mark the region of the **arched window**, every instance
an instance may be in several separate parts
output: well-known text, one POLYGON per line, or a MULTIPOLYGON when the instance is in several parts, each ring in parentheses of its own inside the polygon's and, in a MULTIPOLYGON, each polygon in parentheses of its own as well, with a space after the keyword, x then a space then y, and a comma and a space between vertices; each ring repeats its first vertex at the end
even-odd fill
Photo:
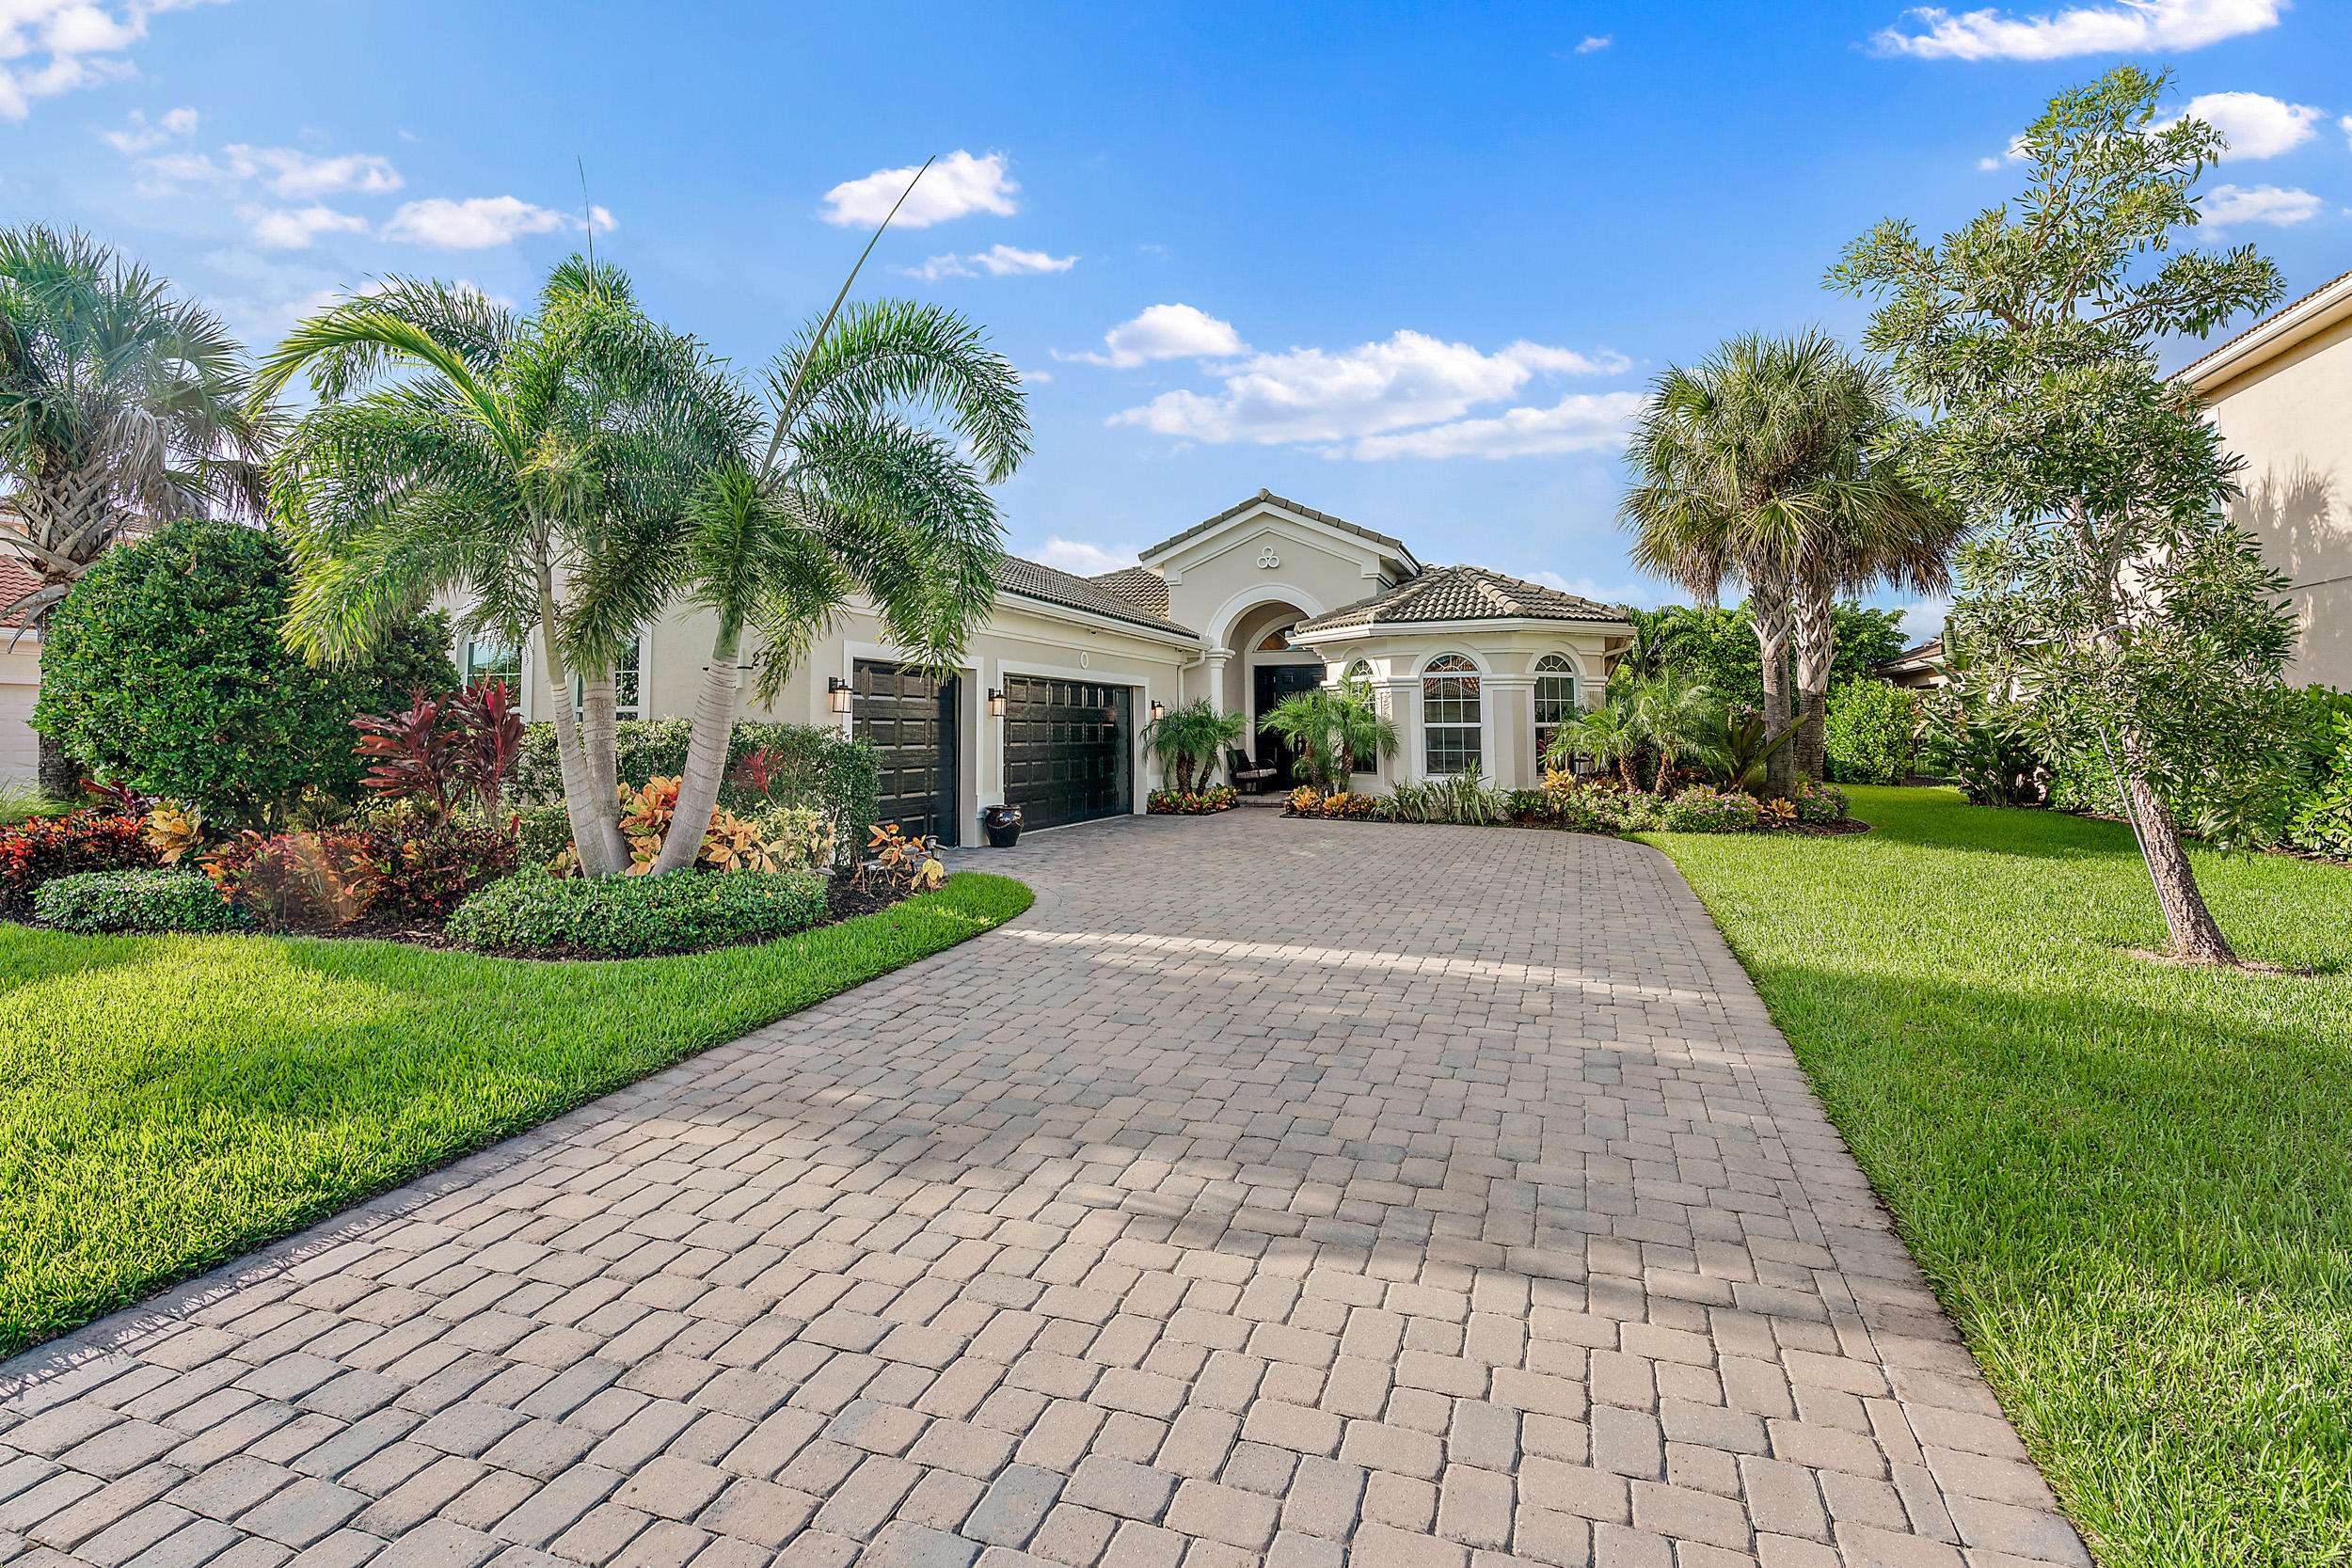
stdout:
POLYGON ((1425 772, 1433 775, 1460 773, 1482 765, 1480 681, 1474 664, 1463 656, 1449 654, 1433 658, 1424 668, 1422 697, 1425 772))
POLYGON ((1543 656, 1536 663, 1534 695, 1535 735, 1539 760, 1549 751, 1555 727, 1571 720, 1577 711, 1574 667, 1565 657, 1554 654, 1543 656))
MULTIPOLYGON (((1369 692, 1374 671, 1368 660, 1359 658, 1348 666, 1344 678, 1347 685, 1360 691, 1369 692)), ((1379 757, 1375 754, 1351 754, 1352 773, 1359 775, 1377 775, 1379 757)))
POLYGON ((1347 672, 1347 678, 1351 680, 1360 680, 1369 681, 1373 676, 1373 669, 1368 660, 1359 658, 1350 665, 1347 672))

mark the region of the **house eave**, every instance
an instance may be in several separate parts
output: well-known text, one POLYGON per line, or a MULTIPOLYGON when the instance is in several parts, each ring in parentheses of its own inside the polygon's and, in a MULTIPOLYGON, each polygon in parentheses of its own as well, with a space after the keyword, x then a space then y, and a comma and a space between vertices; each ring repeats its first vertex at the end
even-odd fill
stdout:
POLYGON ((2207 394, 2352 317, 2352 274, 2347 272, 2175 372, 2171 378, 2185 383, 2201 394, 2207 394))
POLYGON ((1088 626, 1092 629, 1114 631, 1179 647, 1195 648, 1201 646, 1200 635, 1174 626, 1153 626, 1072 607, 999 585, 996 596, 1000 602, 1013 601, 1020 608, 1051 619, 1088 626))
POLYGON ((1572 633, 1605 637, 1629 634, 1631 628, 1623 621, 1572 620, 1546 617, 1482 617, 1438 621, 1368 622, 1354 626, 1319 628, 1292 634, 1293 642, 1310 645, 1329 641, 1359 641, 1372 638, 1430 635, 1452 636, 1499 632, 1528 632, 1557 636, 1572 633))

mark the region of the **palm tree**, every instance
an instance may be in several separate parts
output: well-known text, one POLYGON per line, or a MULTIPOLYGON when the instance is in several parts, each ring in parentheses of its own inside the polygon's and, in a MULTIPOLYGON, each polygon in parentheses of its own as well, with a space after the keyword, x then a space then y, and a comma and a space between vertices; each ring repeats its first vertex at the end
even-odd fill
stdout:
POLYGON ((1393 755, 1401 742, 1394 721, 1379 711, 1367 682, 1345 679, 1337 690, 1319 688, 1295 693, 1261 718, 1260 726, 1281 735, 1296 753, 1292 769, 1327 795, 1345 785, 1359 759, 1393 755))
POLYGON ((305 369, 320 403, 293 431, 271 467, 270 502, 303 574, 285 634, 312 657, 343 657, 369 645, 394 615, 441 590, 461 590, 471 600, 468 629, 494 628, 516 643, 535 629, 553 713, 567 813, 584 873, 601 877, 628 867, 630 857, 619 832, 613 734, 613 666, 631 629, 652 620, 678 584, 675 540, 690 484, 750 433, 749 405, 700 345, 647 320, 619 271, 576 257, 553 270, 531 315, 522 317, 468 288, 400 278, 306 320, 263 364, 255 396, 267 399, 305 369), (582 724, 571 722, 573 672, 583 684, 582 724))
POLYGON ((1601 768, 1616 768, 1628 791, 1639 788, 1632 768, 1644 746, 1643 737, 1621 694, 1613 694, 1612 699, 1560 724, 1555 730, 1545 759, 1549 767, 1563 768, 1570 766, 1581 755, 1601 768))
POLYGON ((1205 696, 1169 710, 1146 730, 1146 743, 1183 793, 1192 793, 1196 776, 1204 781, 1213 779, 1224 750, 1240 740, 1247 728, 1247 719, 1240 713, 1220 713, 1205 696))
MULTIPOLYGON (((1620 509, 1635 534, 1635 562, 1714 603, 1726 578, 1746 588, 1761 659, 1767 728, 1777 735, 1801 718, 1790 665, 1803 616, 1805 675, 1826 683, 1828 613, 1839 586, 1898 574, 1921 581, 1940 523, 1930 501, 1869 449, 1891 421, 1891 404, 1877 372, 1853 360, 1834 340, 1811 332, 1785 340, 1753 335, 1732 340, 1693 369, 1671 368, 1659 378, 1630 448, 1638 478, 1620 509)), ((1798 758, 1793 749, 1774 751, 1768 761, 1766 793, 1785 797, 1793 785, 1798 758)))
MULTIPOLYGON (((16 619, 19 632, 37 628, 99 556, 135 524, 220 512, 257 514, 262 510, 262 461, 272 423, 264 408, 247 406, 250 386, 245 358, 216 315, 169 295, 162 281, 87 236, 35 226, 0 230, 0 473, 14 492, 0 499, 0 543, 39 578, 38 586, 0 608, 0 620, 16 619)), ((40 738, 40 785, 53 798, 72 799, 79 780, 76 763, 45 733, 40 738)))
POLYGON ((1634 685, 1625 701, 1634 733, 1657 752, 1657 767, 1652 790, 1661 797, 1668 793, 1676 761, 1696 752, 1712 720, 1722 710, 1710 689, 1671 669, 1634 685))
POLYGON ((1688 657, 1689 627, 1680 606, 1646 611, 1629 606, 1620 606, 1620 613, 1631 631, 1624 645, 1608 657, 1611 675, 1623 674, 1638 682, 1682 663, 1688 657))
POLYGON ((717 612, 718 623, 669 835, 650 869, 656 874, 691 865, 708 829, 724 771, 740 684, 741 642, 747 629, 764 636, 759 691, 771 703, 807 646, 855 596, 868 604, 910 662, 950 668, 993 605, 1002 524, 987 487, 1009 477, 1029 451, 1025 402, 1017 372, 962 316, 936 307, 891 300, 840 309, 838 304, 778 357, 769 375, 771 405, 764 453, 739 452, 703 480, 688 511, 686 576, 695 598, 717 612), (925 428, 905 416, 927 409, 945 417, 946 430, 925 428))

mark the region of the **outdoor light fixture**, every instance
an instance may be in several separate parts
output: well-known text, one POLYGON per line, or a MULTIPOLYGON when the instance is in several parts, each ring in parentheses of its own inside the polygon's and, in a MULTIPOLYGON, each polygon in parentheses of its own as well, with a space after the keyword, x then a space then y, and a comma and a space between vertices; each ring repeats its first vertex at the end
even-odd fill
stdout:
POLYGON ((1007 711, 1008 701, 1005 692, 999 689, 993 689, 988 692, 987 703, 989 716, 993 718, 1003 718, 1007 711))
POLYGON ((838 677, 830 677, 828 684, 829 709, 835 714, 849 714, 851 710, 852 689, 849 683, 838 677))
POLYGON ((1150 722, 1156 724, 1165 720, 1166 708, 1161 702, 1155 700, 1151 703, 1148 710, 1150 722))

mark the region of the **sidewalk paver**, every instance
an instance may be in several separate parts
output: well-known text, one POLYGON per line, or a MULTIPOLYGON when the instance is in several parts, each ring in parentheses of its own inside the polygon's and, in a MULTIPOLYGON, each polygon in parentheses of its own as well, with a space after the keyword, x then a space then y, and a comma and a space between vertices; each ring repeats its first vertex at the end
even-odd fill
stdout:
POLYGON ((2088 1563, 2088 1559, 1704 911, 1663 858, 1643 847, 1561 833, 1297 822, 1240 811, 1215 818, 1125 820, 1038 835, 961 863, 1024 877, 1041 895, 1023 920, 670 1069, 148 1305, 0 1366, 0 1559, 101 1563, 458 1562, 1200 1565, 2088 1563))

